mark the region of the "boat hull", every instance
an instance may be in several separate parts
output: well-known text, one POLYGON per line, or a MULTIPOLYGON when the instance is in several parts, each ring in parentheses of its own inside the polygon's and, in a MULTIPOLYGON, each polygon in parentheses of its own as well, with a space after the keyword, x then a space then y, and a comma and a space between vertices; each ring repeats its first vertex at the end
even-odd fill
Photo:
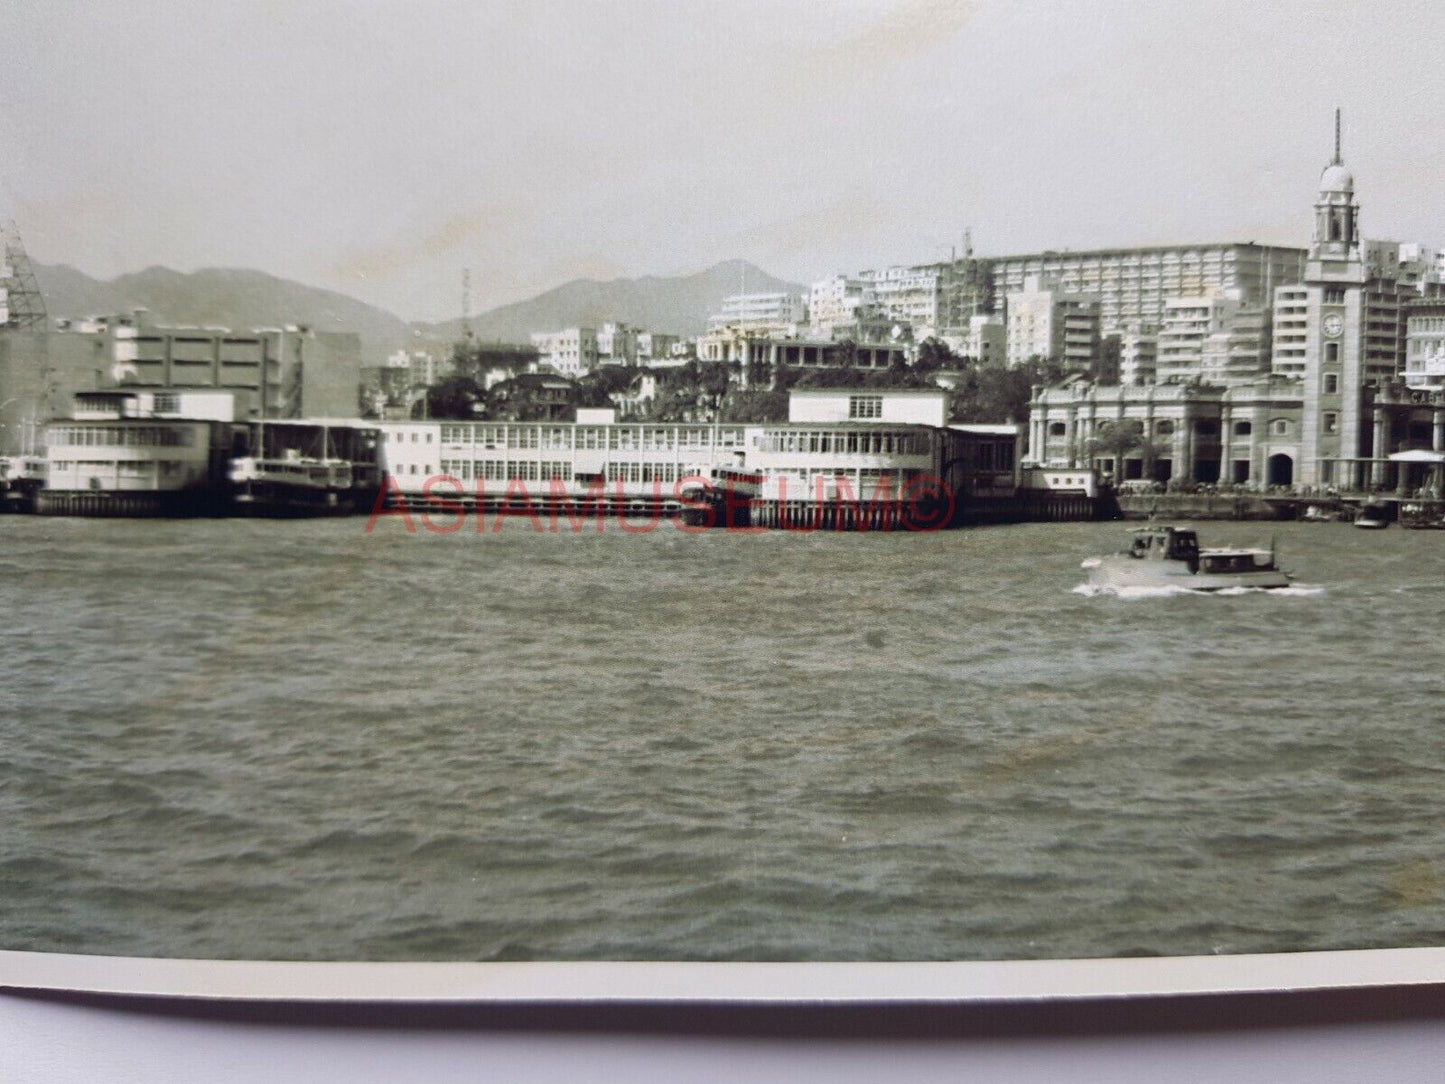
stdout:
POLYGON ((1182 561, 1145 561, 1126 556, 1100 558, 1090 566, 1089 583, 1094 586, 1106 590, 1163 588, 1205 592, 1236 589, 1276 589, 1290 586, 1291 580, 1287 574, 1275 568, 1212 573, 1203 571, 1191 572, 1188 564, 1182 561))

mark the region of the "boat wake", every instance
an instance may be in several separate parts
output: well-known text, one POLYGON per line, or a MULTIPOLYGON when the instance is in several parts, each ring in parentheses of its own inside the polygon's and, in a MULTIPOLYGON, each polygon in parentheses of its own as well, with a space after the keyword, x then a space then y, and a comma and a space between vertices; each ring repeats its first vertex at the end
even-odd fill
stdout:
POLYGON ((1246 595, 1266 595, 1292 597, 1311 597, 1324 594, 1327 588, 1321 585, 1292 584, 1286 587, 1269 588, 1240 586, 1213 590, 1204 590, 1173 585, 1151 586, 1112 586, 1083 583, 1073 588, 1071 592, 1087 597, 1110 596, 1131 600, 1193 595, 1203 595, 1232 597, 1246 595))

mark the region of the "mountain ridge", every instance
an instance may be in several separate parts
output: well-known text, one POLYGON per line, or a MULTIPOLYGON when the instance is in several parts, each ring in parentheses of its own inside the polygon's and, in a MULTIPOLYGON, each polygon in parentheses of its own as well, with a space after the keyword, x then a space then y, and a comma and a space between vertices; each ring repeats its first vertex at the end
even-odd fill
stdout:
MULTIPOLYGON (((462 337, 462 319, 437 322, 408 321, 385 309, 335 291, 282 278, 251 268, 204 268, 185 273, 157 264, 107 280, 94 278, 70 264, 32 264, 50 316, 76 318, 146 309, 160 322, 238 327, 302 324, 324 331, 351 331, 361 336, 363 364, 376 364, 391 352, 422 340, 433 346, 462 337)), ((685 275, 652 275, 608 280, 574 279, 530 298, 496 307, 471 317, 468 323, 475 338, 526 343, 531 332, 616 321, 663 333, 691 336, 705 331, 708 315, 745 280, 749 292, 801 292, 804 287, 773 277, 749 262, 735 259, 722 261, 703 271, 685 275)))

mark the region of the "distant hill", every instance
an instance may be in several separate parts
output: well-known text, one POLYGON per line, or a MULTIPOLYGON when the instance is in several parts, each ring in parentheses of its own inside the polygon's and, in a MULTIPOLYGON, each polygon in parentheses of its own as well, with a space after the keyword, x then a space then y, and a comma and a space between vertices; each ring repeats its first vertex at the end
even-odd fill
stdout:
MULTIPOLYGON (((247 269, 205 269, 187 274, 156 266, 107 281, 92 278, 72 266, 33 264, 51 317, 80 317, 121 313, 144 307, 158 322, 246 328, 280 324, 306 324, 318 330, 358 332, 362 340, 364 362, 372 363, 421 336, 448 343, 461 336, 461 321, 409 324, 390 312, 345 295, 247 269)), ((472 333, 483 339, 526 343, 531 332, 619 321, 661 332, 693 336, 706 329, 707 318, 744 280, 748 292, 801 292, 803 287, 776 279, 748 263, 732 259, 697 274, 608 281, 574 280, 531 299, 491 310, 471 318, 472 333)))
POLYGON ((392 313, 341 294, 246 269, 205 269, 186 274, 157 266, 101 282, 68 265, 35 264, 33 269, 51 317, 117 314, 144 307, 160 322, 212 325, 243 328, 281 324, 305 324, 322 331, 350 331, 361 336, 365 360, 376 360, 408 341, 412 337, 407 323, 392 313))
MULTIPOLYGON (((708 315, 717 311, 723 298, 737 293, 744 282, 748 293, 775 292, 803 293, 804 287, 775 278, 746 261, 728 260, 696 274, 667 277, 650 276, 601 282, 589 279, 574 280, 531 299, 496 308, 471 318, 470 325, 478 338, 525 343, 532 332, 555 330, 571 326, 594 326, 607 321, 620 321, 657 332, 694 336, 706 330, 708 315)), ((414 324, 422 333, 455 340, 461 333, 460 319, 439 324, 414 324)))

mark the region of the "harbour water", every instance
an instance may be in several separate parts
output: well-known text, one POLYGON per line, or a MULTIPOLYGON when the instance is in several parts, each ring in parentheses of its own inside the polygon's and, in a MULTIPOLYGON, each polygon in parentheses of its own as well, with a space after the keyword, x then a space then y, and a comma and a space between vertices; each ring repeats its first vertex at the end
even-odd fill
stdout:
POLYGON ((399 522, 321 521, 115 521, 6 517, 0 526, 0 947, 88 953, 293 959, 918 960, 1255 952, 1445 944, 1445 856, 1438 831, 1445 758, 1438 635, 1445 596, 1445 540, 1433 532, 1361 532, 1344 525, 1202 523, 1203 543, 1278 541, 1282 561, 1305 585, 1289 592, 1120 598, 1080 592, 1082 558, 1119 548, 1122 524, 1035 524, 927 534, 627 533, 536 534, 518 520, 496 535, 407 533, 399 522))

